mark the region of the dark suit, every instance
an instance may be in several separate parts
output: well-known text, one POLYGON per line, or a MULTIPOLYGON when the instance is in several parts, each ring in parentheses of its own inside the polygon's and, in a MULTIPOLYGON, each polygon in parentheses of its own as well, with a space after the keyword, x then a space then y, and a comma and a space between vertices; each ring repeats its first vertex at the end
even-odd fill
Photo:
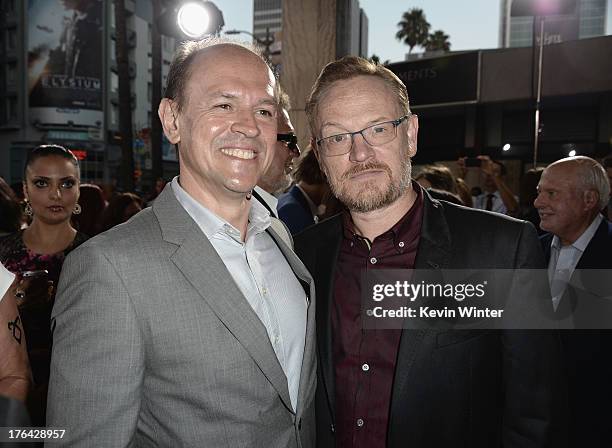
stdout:
MULTIPOLYGON (((553 446, 553 431, 560 439, 554 446, 564 446, 554 413, 564 409, 562 385, 558 375, 560 346, 558 338, 550 332, 477 330, 447 331, 421 330, 403 330, 401 338, 393 383, 387 440, 387 447, 441 447, 445 446, 479 448, 506 447, 553 446)), ((469 209, 433 199, 425 193, 422 228, 415 269, 478 269, 543 268, 544 262, 535 231, 530 224, 496 214, 469 209)), ((335 268, 342 237, 342 221, 339 214, 298 235, 295 240, 296 251, 314 276, 318 300, 317 321, 319 360, 319 380, 317 392, 317 435, 319 447, 334 447, 334 413, 335 415, 334 372, 330 315, 333 298, 335 268)))
MULTIPOLYGON (((569 382, 571 423, 571 439, 573 447, 612 447, 612 331, 592 330, 566 330, 561 335, 566 358, 569 382)), ((603 269, 612 269, 612 223, 604 219, 599 226, 576 266, 576 270, 603 269)), ((559 303, 558 313, 570 313, 570 318, 576 318, 571 313, 576 308, 575 297, 570 286, 559 303)), ((551 244, 554 235, 549 233, 543 236, 541 240, 545 253, 546 260, 550 260, 551 244)), ((583 327, 584 322, 579 318, 573 320, 577 328, 583 327)), ((602 316, 611 316, 609 308, 602 316)), ((587 314, 592 315, 592 310, 588 310, 587 314)))
POLYGON ((277 208, 279 218, 283 221, 294 235, 308 227, 315 224, 315 221, 308 202, 302 191, 298 187, 294 185, 290 190, 279 197, 277 208))

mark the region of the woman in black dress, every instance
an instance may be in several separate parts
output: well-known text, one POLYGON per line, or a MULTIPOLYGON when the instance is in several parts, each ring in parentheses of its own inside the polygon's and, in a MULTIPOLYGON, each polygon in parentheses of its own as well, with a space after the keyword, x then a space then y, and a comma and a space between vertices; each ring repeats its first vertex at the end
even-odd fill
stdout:
POLYGON ((10 271, 21 277, 19 289, 16 294, 21 318, 23 322, 34 384, 28 402, 28 406, 34 426, 44 426, 45 420, 46 398, 51 350, 50 318, 57 284, 64 259, 68 252, 87 239, 70 225, 71 215, 80 213, 81 209, 77 202, 79 195, 79 168, 77 159, 72 152, 58 145, 42 145, 31 151, 27 158, 24 176, 25 214, 31 217, 31 224, 26 228, 0 239, 0 262, 10 271))

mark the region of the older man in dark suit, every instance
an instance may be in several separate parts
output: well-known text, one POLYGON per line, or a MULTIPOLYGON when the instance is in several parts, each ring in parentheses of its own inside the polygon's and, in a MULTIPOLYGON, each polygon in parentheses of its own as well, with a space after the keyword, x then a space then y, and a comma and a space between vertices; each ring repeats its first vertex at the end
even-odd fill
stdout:
MULTIPOLYGON (((572 443, 573 447, 596 446, 612 446, 612 413, 610 405, 612 401, 612 331, 594 328, 609 328, 612 320, 612 309, 607 300, 592 293, 594 289, 602 287, 604 270, 612 269, 612 224, 599 213, 607 206, 610 190, 610 185, 604 169, 597 161, 584 156, 561 159, 550 165, 544 170, 538 188, 538 195, 534 203, 538 210, 541 220, 540 228, 548 232, 541 239, 548 264, 554 306, 559 317, 574 326, 576 330, 563 332, 562 336, 569 376, 572 443)), ((609 288, 603 296, 610 296, 609 288)))
POLYGON ((411 179, 411 158, 416 154, 418 119, 410 112, 406 87, 392 72, 360 58, 347 57, 326 66, 314 86, 307 106, 313 145, 333 193, 349 210, 306 230, 296 237, 296 250, 315 278, 318 301, 317 316, 319 364, 319 381, 317 393, 317 438, 319 447, 428 447, 461 446, 474 448, 563 446, 562 436, 555 419, 556 400, 562 401, 558 378, 560 342, 549 332, 481 330, 365 330, 361 323, 361 274, 379 269, 498 269, 543 268, 544 261, 534 227, 526 222, 433 199, 411 179))

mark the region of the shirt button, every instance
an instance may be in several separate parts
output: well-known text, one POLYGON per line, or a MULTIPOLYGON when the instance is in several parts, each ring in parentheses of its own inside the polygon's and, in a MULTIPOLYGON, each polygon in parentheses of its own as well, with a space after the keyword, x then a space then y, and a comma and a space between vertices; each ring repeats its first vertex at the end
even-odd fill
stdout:
POLYGON ((404 244, 403 240, 402 242, 399 242, 398 245, 399 247, 403 248, 405 244, 404 244))
POLYGON ((369 371, 370 368, 368 364, 366 363, 365 362, 362 366, 362 370, 365 372, 369 371))
POLYGON ((263 287, 265 288, 262 288, 262 293, 265 295, 269 294, 268 293, 268 292, 267 288, 263 287))
POLYGON ((373 258, 370 258, 370 262, 371 264, 375 264, 377 263, 377 259, 375 257, 371 257, 373 258))
POLYGON ((363 419, 359 418, 356 422, 358 427, 363 427, 364 423, 363 419))

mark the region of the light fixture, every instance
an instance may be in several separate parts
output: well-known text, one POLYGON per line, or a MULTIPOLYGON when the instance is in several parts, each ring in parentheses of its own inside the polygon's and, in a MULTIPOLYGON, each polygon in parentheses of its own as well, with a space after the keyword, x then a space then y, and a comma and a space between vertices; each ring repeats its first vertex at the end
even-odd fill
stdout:
POLYGON ((508 143, 507 143, 503 145, 502 149, 503 151, 507 151, 511 149, 511 145, 508 143))
POLYGON ((182 4, 177 13, 177 24, 180 30, 189 38, 198 38, 204 35, 208 29, 210 21, 210 15, 207 9, 202 3, 194 2, 182 4))
POLYGON ((568 155, 569 157, 573 157, 576 156, 577 152, 576 154, 576 150, 572 150, 570 151, 569 151, 568 155))

